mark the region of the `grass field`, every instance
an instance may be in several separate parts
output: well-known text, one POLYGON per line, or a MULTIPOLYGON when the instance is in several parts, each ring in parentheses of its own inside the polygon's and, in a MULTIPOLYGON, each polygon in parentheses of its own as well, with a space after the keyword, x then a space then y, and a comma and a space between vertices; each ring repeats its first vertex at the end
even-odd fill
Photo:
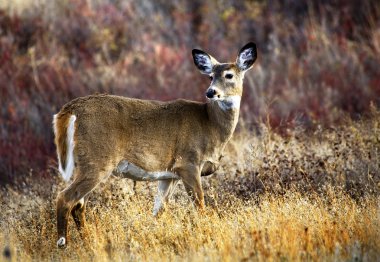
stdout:
POLYGON ((247 260, 260 261, 322 261, 377 261, 380 257, 380 180, 379 176, 380 124, 379 112, 373 111, 369 119, 351 123, 329 130, 322 130, 307 134, 302 131, 295 131, 285 139, 262 126, 259 134, 255 135, 240 131, 231 142, 225 155, 221 169, 214 175, 203 179, 207 209, 202 213, 196 212, 181 184, 163 213, 157 219, 152 216, 153 197, 156 189, 155 183, 139 182, 134 189, 132 181, 112 178, 95 190, 90 200, 86 215, 88 224, 87 230, 82 240, 71 219, 69 227, 69 244, 66 250, 56 249, 55 214, 55 196, 65 186, 52 167, 48 177, 36 179, 31 176, 17 189, 9 187, 1 191, 0 247, 5 248, 2 260, 6 260, 4 254, 9 251, 11 261, 43 260, 118 261, 132 260, 243 261, 247 260))

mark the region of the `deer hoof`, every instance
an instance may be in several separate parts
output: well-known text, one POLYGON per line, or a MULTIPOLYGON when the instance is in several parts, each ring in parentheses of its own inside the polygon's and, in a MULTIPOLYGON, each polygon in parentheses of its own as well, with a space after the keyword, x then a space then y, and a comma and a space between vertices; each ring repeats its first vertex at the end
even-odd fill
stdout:
POLYGON ((66 246, 66 241, 65 237, 61 237, 57 242, 57 247, 60 248, 65 248, 66 246))

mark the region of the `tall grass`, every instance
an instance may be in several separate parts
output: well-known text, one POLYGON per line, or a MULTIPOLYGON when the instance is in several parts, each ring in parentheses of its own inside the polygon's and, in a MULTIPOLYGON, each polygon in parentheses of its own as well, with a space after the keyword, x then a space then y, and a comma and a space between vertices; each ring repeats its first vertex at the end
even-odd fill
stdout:
POLYGON ((126 201, 113 201, 107 207, 97 199, 87 214, 88 225, 86 237, 82 239, 71 224, 69 247, 65 250, 60 250, 55 247, 54 214, 49 207, 51 203, 46 200, 30 206, 16 209, 20 215, 6 220, 13 225, 8 228, 4 226, 0 235, 0 246, 9 248, 13 261, 39 260, 82 261, 95 260, 99 261, 152 260, 166 261, 171 260, 185 260, 194 261, 205 260, 220 261, 253 260, 257 261, 278 260, 302 261, 306 260, 321 261, 351 260, 374 261, 379 258, 379 215, 378 198, 371 198, 359 203, 346 196, 338 195, 333 196, 331 204, 326 204, 326 200, 319 197, 310 198, 294 193, 288 193, 283 196, 275 196, 266 195, 261 198, 259 204, 251 201, 245 202, 227 195, 219 200, 219 208, 208 209, 205 214, 201 215, 182 203, 173 204, 158 219, 153 219, 150 212, 151 200, 145 197, 128 197, 126 201))
POLYGON ((380 94, 380 37, 378 24, 379 6, 376 1, 352 2, 337 6, 337 2, 319 4, 313 1, 296 3, 235 1, 188 2, 179 0, 174 2, 146 1, 140 4, 127 1, 44 1, 5 1, 0 4, 0 46, 1 50, 0 81, 1 110, 0 171, 2 181, 33 169, 36 174, 42 174, 48 164, 54 164, 54 149, 52 141, 51 122, 52 116, 65 103, 75 97, 99 92, 103 92, 140 98, 168 100, 179 98, 184 98, 202 101, 208 84, 207 78, 200 75, 192 64, 190 50, 195 47, 209 51, 222 61, 234 60, 238 48, 250 40, 258 43, 259 58, 253 70, 247 74, 242 107, 242 118, 249 126, 265 122, 282 133, 297 126, 314 130, 318 125, 331 126, 340 121, 343 113, 358 118, 368 110, 371 101, 378 107, 380 94))

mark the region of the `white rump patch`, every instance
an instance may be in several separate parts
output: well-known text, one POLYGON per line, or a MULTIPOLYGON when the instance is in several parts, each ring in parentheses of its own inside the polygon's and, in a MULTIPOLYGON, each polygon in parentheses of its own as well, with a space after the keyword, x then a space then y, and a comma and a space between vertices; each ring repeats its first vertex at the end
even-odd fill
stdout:
POLYGON ((231 96, 223 98, 219 100, 217 100, 218 104, 221 109, 225 111, 225 110, 238 109, 240 108, 241 97, 237 95, 235 96, 231 96))
MULTIPOLYGON (((74 167, 74 157, 73 153, 74 147, 74 136, 75 128, 74 124, 76 120, 76 116, 74 115, 73 114, 70 118, 68 127, 67 132, 67 138, 66 142, 67 146, 66 167, 61 167, 61 161, 60 156, 58 153, 59 171, 65 181, 69 181, 73 173, 74 167)), ((53 120, 54 125, 55 133, 57 133, 56 128, 56 119, 57 115, 54 115, 54 122, 53 120)))
POLYGON ((64 247, 66 243, 66 239, 63 237, 61 237, 57 242, 57 246, 60 247, 64 247))

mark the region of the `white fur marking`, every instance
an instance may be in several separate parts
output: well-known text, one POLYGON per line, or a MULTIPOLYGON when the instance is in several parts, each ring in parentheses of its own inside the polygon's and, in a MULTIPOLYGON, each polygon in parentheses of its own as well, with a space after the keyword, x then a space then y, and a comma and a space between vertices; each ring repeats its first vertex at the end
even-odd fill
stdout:
POLYGON ((53 122, 54 134, 58 133, 57 132, 56 121, 57 123, 57 115, 59 114, 55 114, 53 117, 53 122))
POLYGON ((78 203, 82 206, 84 205, 84 198, 81 198, 78 203))
POLYGON ((172 177, 174 179, 178 179, 178 176, 174 173, 166 171, 159 171, 155 172, 149 172, 153 177, 156 180, 160 180, 162 178, 172 177))
POLYGON ((64 237, 61 237, 57 242, 57 246, 60 247, 64 247, 66 243, 66 241, 64 237))
POLYGON ((219 100, 217 100, 219 106, 222 110, 239 109, 240 107, 240 105, 241 97, 237 95, 235 96, 231 96, 223 98, 219 100))
POLYGON ((154 199, 153 215, 153 216, 157 216, 157 215, 161 208, 162 204, 162 197, 158 195, 156 195, 154 199))
POLYGON ((234 75, 234 71, 224 71, 223 76, 224 74, 224 78, 227 74, 230 74, 234 75))
POLYGON ((153 216, 157 216, 157 215, 161 209, 163 204, 173 193, 175 188, 178 183, 178 180, 160 180, 158 184, 158 191, 156 196, 155 197, 154 205, 153 210, 153 216))
POLYGON ((141 168, 131 163, 126 160, 122 160, 118 165, 114 173, 113 174, 120 177, 125 178, 129 178, 136 181, 153 181, 162 180, 175 179, 179 179, 179 178, 175 173, 168 171, 158 171, 148 172, 141 168))
MULTIPOLYGON (((59 170, 62 176, 65 181, 69 181, 72 175, 74 168, 74 158, 73 154, 74 146, 74 136, 75 128, 74 124, 76 120, 76 116, 72 115, 70 118, 69 123, 67 130, 67 138, 66 142, 67 144, 67 151, 66 166, 64 170, 62 166, 61 167, 61 163, 59 154, 58 153, 59 166, 59 170)), ((54 124, 56 130, 56 124, 55 126, 56 118, 56 114, 54 117, 54 124)))
MULTIPOLYGON (((55 137, 57 134, 57 118, 58 114, 55 114, 53 117, 53 126, 55 137)), ((57 154, 58 156, 58 165, 59 171, 61 175, 64 174, 64 170, 62 169, 61 162, 61 158, 59 153, 57 154)))
POLYGON ((153 216, 157 216, 157 215, 162 207, 164 195, 166 190, 167 192, 170 182, 171 181, 159 181, 158 186, 158 191, 156 197, 155 195, 153 211, 153 216))

